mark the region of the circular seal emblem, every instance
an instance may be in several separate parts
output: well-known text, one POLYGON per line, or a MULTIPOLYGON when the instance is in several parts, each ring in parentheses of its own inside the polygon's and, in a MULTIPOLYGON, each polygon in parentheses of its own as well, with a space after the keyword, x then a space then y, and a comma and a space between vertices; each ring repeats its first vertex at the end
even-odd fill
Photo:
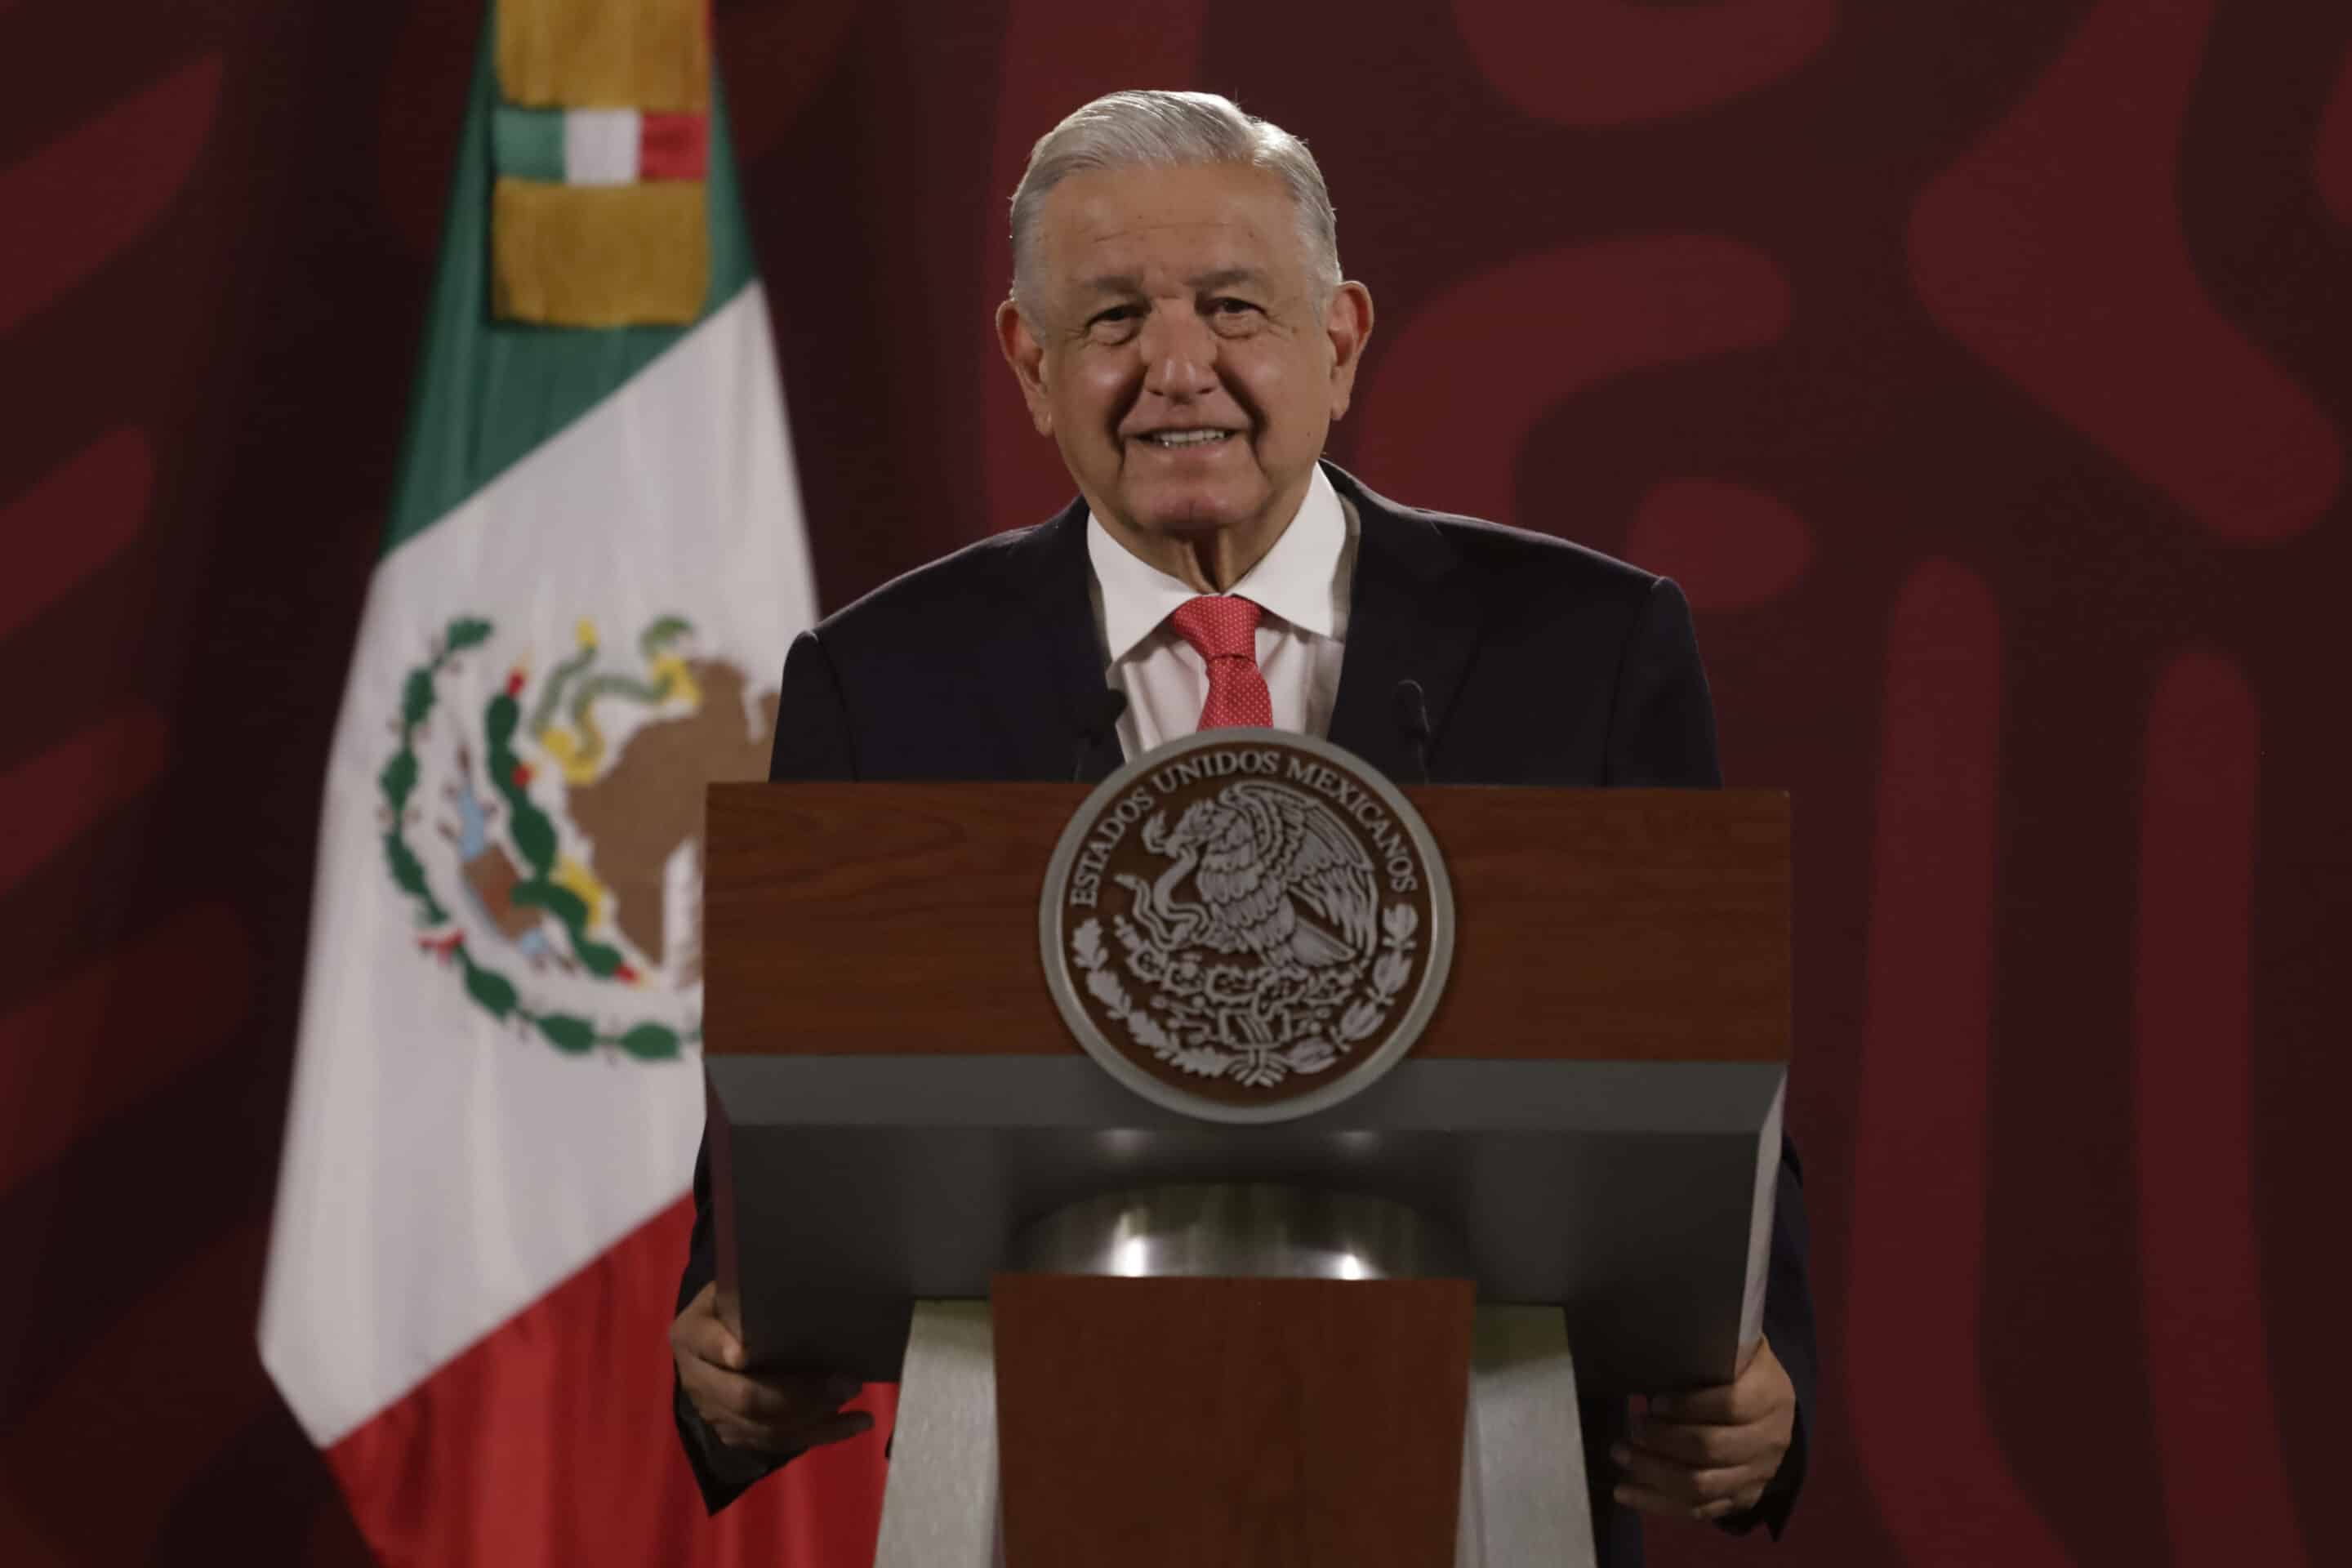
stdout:
POLYGON ((1361 759, 1315 738, 1271 729, 1219 729, 1172 742, 1127 764, 1096 789, 1064 832, 1047 870, 1039 921, 1045 971, 1058 1008, 1086 1050, 1125 1085, 1160 1105, 1209 1121, 1268 1123, 1336 1106, 1377 1080, 1407 1052, 1435 1006, 1450 963, 1454 931, 1450 885, 1425 825, 1399 791, 1361 759))

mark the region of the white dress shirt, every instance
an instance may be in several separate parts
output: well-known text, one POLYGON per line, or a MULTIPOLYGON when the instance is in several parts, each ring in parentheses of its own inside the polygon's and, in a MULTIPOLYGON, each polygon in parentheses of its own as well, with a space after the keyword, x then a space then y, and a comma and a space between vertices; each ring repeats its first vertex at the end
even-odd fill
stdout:
MULTIPOLYGON (((1256 661, 1269 689, 1273 723, 1278 728, 1326 738, 1339 683, 1347 626, 1358 524, 1318 464, 1298 510, 1265 554, 1229 591, 1256 603, 1264 612, 1255 631, 1256 661)), ((1129 553, 1090 512, 1087 526, 1094 612, 1109 660, 1106 681, 1129 700, 1118 726, 1122 752, 1129 760, 1168 741, 1194 733, 1209 689, 1206 662, 1168 621, 1173 610, 1196 595, 1196 589, 1129 553)))

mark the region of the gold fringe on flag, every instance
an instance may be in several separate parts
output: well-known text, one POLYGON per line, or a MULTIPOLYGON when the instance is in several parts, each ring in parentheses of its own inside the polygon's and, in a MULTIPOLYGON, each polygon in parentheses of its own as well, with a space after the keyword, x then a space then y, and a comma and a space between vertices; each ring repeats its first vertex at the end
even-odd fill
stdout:
POLYGON ((496 0, 499 83, 506 101, 529 107, 626 108, 661 111, 704 111, 709 108, 710 63, 706 0, 496 0))
POLYGON ((492 236, 493 310, 498 317, 565 327, 690 324, 700 315, 708 288, 710 260, 704 182, 665 181, 622 186, 571 186, 501 176, 493 192, 492 236))

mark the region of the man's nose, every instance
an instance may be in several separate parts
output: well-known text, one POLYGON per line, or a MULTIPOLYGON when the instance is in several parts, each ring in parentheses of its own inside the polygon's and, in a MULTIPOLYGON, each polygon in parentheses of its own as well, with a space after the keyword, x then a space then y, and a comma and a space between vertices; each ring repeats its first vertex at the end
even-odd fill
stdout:
POLYGON ((1137 342, 1145 364, 1144 390, 1159 396, 1180 399, 1205 395, 1218 385, 1215 372, 1216 339, 1195 311, 1160 307, 1150 311, 1137 342))

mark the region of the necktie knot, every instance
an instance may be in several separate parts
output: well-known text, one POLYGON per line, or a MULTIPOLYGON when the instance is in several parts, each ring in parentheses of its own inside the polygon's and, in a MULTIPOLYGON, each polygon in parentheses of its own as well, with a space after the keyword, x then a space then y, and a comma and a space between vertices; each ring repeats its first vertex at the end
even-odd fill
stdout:
POLYGON ((1170 621, 1205 662, 1210 683, 1199 726, 1204 730, 1233 726, 1268 727, 1273 723, 1269 689, 1256 663, 1255 636, 1262 607, 1248 599, 1231 595, 1204 595, 1192 598, 1176 608, 1170 621))
POLYGON ((1260 606, 1249 599, 1232 595, 1199 595, 1176 607, 1171 618, 1177 631, 1207 662, 1228 658, 1247 658, 1254 667, 1256 659, 1255 634, 1262 614, 1260 606))

